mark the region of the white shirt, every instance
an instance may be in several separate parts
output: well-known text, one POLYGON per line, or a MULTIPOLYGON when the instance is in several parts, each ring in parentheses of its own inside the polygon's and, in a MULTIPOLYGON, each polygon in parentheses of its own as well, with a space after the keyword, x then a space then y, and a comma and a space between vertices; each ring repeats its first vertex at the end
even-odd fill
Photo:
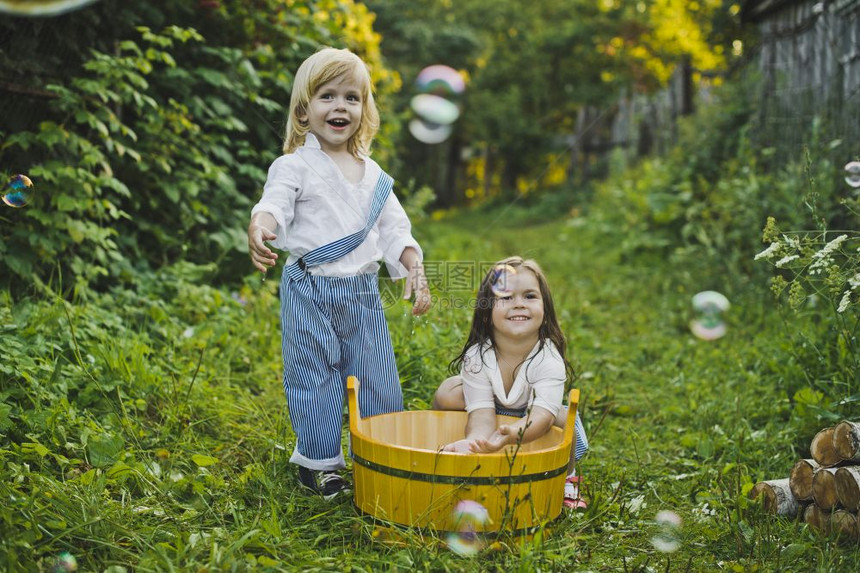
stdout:
MULTIPOLYGON (((309 133, 306 137, 305 144, 293 153, 279 157, 270 166, 261 199, 252 210, 252 215, 258 212, 269 212, 277 221, 277 228, 273 230, 277 237, 271 244, 275 248, 289 251, 288 265, 312 250, 363 229, 366 225, 375 188, 381 169, 375 161, 364 156, 365 172, 361 181, 352 184, 345 178, 333 159, 322 150, 316 137, 309 133)), ((405 212, 393 192, 389 196, 379 218, 362 244, 353 251, 336 261, 308 268, 308 272, 317 275, 342 277, 378 272, 380 258, 386 263, 390 277, 397 279, 406 277, 409 271, 398 261, 405 247, 414 247, 423 259, 423 254, 417 242, 411 235, 411 225, 405 212)))
POLYGON ((539 341, 528 355, 530 356, 519 369, 510 391, 506 393, 496 355, 489 342, 484 344, 482 354, 477 344, 467 350, 460 373, 464 383, 464 394, 467 412, 483 408, 495 408, 497 404, 504 409, 520 409, 537 405, 557 416, 562 404, 566 371, 563 359, 553 343, 547 339, 542 349, 538 352, 539 341))

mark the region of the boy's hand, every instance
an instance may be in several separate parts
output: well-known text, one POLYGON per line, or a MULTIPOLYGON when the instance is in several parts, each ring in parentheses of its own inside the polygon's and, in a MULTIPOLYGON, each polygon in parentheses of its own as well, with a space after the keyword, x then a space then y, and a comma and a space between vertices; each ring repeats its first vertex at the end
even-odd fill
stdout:
POLYGON ((250 258, 254 266, 263 273, 266 273, 268 267, 273 267, 276 263, 278 255, 271 250, 264 242, 276 239, 276 235, 268 228, 258 223, 252 221, 248 230, 248 238, 250 258))
POLYGON ((412 311, 412 315, 421 315, 425 313, 429 310, 431 303, 431 297, 426 277, 424 273, 423 265, 419 262, 415 262, 409 268, 409 272, 404 287, 404 300, 409 300, 414 293, 414 301, 412 311))

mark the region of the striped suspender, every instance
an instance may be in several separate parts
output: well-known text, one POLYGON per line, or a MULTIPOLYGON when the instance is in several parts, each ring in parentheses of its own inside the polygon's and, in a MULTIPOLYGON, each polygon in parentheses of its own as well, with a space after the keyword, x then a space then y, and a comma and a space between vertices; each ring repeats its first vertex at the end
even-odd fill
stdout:
POLYGON ((387 199, 393 187, 393 178, 383 171, 378 178, 367 222, 364 228, 352 234, 312 250, 293 263, 285 267, 284 271, 290 279, 297 280, 304 278, 307 267, 318 265, 335 261, 351 252, 361 244, 375 224, 379 217, 387 199))

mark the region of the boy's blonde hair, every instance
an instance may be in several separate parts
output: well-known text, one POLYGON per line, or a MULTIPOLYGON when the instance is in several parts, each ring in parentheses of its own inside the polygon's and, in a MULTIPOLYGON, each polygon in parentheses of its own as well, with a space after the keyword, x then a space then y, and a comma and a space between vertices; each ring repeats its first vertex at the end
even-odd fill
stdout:
POLYGON ((304 144, 309 128, 307 117, 310 100, 321 86, 339 77, 350 75, 360 86, 362 101, 362 115, 359 127, 348 143, 348 148, 351 154, 358 158, 364 155, 369 155, 372 141, 379 127, 379 116, 372 92, 372 84, 369 71, 366 65, 357 55, 346 49, 323 48, 305 60, 301 65, 295 75, 283 148, 284 153, 291 153, 304 144))

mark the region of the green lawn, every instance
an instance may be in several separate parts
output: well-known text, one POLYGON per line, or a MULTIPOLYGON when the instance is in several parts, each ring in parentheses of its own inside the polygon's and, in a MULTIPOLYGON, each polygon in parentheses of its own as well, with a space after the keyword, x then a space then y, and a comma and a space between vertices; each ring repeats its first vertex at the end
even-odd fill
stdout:
POLYGON ((42 294, 23 300, 1 299, 3 349, 0 460, 0 565, 9 570, 48 570, 63 551, 73 554, 82 571, 250 570, 293 571, 476 571, 854 571, 860 550, 812 533, 799 522, 765 515, 745 497, 754 482, 786 476, 814 432, 816 425, 794 411, 788 399, 793 382, 785 333, 794 326, 780 318, 763 273, 739 277, 725 261, 691 260, 668 251, 628 249, 625 232, 598 211, 537 221, 516 205, 415 223, 429 262, 441 269, 433 288, 438 303, 426 317, 413 318, 402 301, 387 310, 408 407, 424 409, 464 340, 472 313, 460 303, 474 294, 461 284, 469 268, 513 254, 535 258, 546 271, 568 341, 592 448, 579 466, 590 502, 587 511, 565 516, 529 542, 506 538, 475 557, 460 557, 430 532, 406 531, 394 535, 357 513, 350 500, 329 503, 301 491, 288 460, 293 444, 281 388, 276 281, 249 277, 235 293, 206 286, 207 270, 183 265, 148 278, 137 287, 72 305, 42 294), (731 302, 725 337, 707 342, 690 334, 691 296, 702 290, 722 291, 731 302), (670 510, 682 518, 677 551, 662 554, 652 543, 660 510, 670 510))

